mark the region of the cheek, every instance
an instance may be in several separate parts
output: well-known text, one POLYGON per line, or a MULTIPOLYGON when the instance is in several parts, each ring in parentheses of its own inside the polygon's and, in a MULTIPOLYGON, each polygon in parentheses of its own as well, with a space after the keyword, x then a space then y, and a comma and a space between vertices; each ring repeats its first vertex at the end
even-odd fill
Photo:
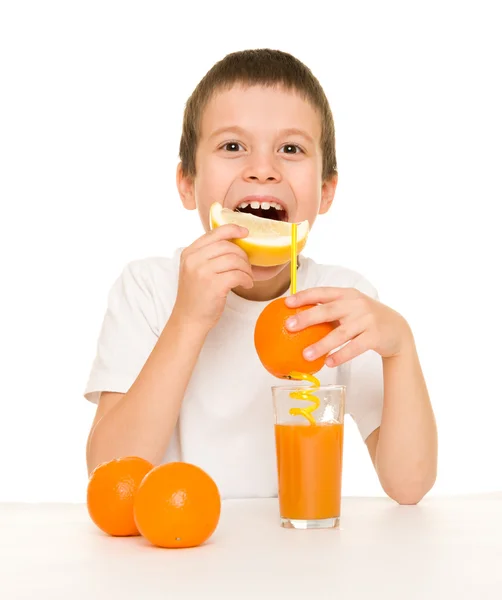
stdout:
POLYGON ((210 197, 221 202, 230 184, 234 178, 234 170, 231 166, 232 161, 223 161, 215 157, 211 156, 206 158, 199 164, 197 169, 198 191, 198 197, 210 197))
POLYGON ((322 174, 315 161, 306 160, 300 163, 294 164, 288 169, 286 175, 292 187, 302 192, 302 195, 307 195, 311 198, 313 198, 321 195, 322 183, 322 174))
POLYGON ((296 218, 299 221, 307 219, 312 223, 315 218, 318 214, 321 202, 322 192, 322 179, 318 170, 311 165, 302 170, 298 169, 292 176, 290 182, 298 202, 298 213, 296 218))

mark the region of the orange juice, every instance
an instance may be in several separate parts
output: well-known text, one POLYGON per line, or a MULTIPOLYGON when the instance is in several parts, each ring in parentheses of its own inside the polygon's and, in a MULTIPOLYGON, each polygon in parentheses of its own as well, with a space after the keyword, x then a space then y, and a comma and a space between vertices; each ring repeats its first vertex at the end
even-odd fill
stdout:
POLYGON ((308 423, 302 424, 275 424, 275 430, 278 472, 280 513, 282 518, 298 520, 312 520, 327 519, 340 516, 342 463, 343 447, 343 423, 323 423, 312 425, 308 423))

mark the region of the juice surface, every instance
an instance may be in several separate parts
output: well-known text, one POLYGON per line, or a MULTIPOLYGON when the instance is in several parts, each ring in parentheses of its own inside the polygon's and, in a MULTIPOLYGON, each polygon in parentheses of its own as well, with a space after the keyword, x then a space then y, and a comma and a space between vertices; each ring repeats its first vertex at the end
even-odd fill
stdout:
POLYGON ((275 429, 278 473, 280 513, 282 518, 306 520, 340 517, 342 464, 343 452, 343 424, 335 423, 312 424, 294 424, 276 424, 275 429))

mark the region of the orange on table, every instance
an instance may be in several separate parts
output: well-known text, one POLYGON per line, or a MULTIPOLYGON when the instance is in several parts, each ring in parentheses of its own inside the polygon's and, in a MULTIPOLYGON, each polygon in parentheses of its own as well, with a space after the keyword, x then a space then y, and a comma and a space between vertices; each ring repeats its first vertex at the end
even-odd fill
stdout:
POLYGON ((134 497, 143 478, 153 468, 153 464, 142 458, 136 457, 123 457, 106 462, 96 467, 90 475, 87 488, 87 506, 90 517, 97 526, 106 533, 113 536, 127 536, 140 535, 134 520, 133 507, 134 497))
POLYGON ((213 479, 202 469, 189 463, 174 462, 157 466, 144 478, 136 494, 134 505, 134 517, 140 533, 154 545, 167 548, 182 548, 198 546, 207 540, 213 533, 218 525, 221 508, 221 501, 219 491, 213 479))
POLYGON ((313 306, 309 305, 295 308, 286 307, 285 298, 278 298, 267 305, 259 316, 255 326, 254 339, 255 347, 259 358, 265 368, 273 375, 279 378, 285 378, 293 371, 310 374, 318 372, 324 365, 326 354, 313 361, 309 361, 304 358, 302 352, 309 346, 319 341, 333 330, 333 326, 328 323, 316 324, 301 331, 291 332, 285 327, 285 321, 290 317, 313 306))

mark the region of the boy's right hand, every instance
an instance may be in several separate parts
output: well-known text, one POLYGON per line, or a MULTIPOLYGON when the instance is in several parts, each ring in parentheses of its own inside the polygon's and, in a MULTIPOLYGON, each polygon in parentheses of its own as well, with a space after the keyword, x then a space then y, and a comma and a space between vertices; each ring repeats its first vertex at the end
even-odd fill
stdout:
POLYGON ((191 323, 209 330, 217 323, 224 309, 227 295, 231 289, 239 286, 250 290, 253 286, 251 266, 245 252, 229 240, 247 237, 248 229, 232 224, 225 224, 203 235, 181 253, 178 289, 177 296, 173 312, 179 316, 184 324, 191 323))

